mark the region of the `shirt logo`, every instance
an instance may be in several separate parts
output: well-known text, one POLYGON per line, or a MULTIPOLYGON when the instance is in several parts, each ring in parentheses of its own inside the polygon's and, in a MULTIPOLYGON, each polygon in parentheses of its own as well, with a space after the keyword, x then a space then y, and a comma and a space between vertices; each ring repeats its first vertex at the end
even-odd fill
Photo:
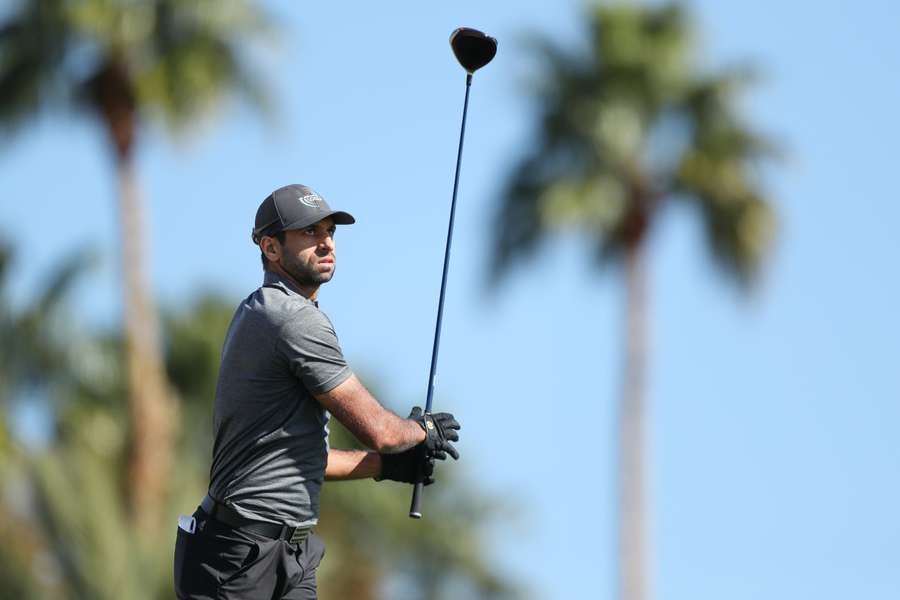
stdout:
POLYGON ((308 194, 310 195, 303 196, 298 199, 303 204, 309 207, 318 209, 322 200, 318 195, 314 194, 308 194))

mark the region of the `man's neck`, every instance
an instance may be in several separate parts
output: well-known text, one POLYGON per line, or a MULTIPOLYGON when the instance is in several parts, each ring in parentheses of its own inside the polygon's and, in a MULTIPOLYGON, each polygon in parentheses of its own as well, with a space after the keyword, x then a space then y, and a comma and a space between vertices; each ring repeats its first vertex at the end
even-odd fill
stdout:
POLYGON ((296 292, 302 295, 314 303, 317 299, 319 284, 302 284, 295 279, 289 274, 279 265, 274 265, 270 264, 267 271, 277 275, 292 289, 296 292))

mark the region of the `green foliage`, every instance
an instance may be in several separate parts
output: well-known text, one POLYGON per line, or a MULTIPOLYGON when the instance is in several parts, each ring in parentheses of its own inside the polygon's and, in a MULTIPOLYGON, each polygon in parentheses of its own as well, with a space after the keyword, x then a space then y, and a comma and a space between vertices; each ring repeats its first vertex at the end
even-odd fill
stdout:
MULTIPOLYGON (((473 483, 458 475, 461 465, 438 464, 436 468, 437 483, 425 489, 423 520, 411 520, 408 515, 411 492, 409 485, 392 482, 374 484, 370 481, 328 482, 323 488, 319 530, 326 540, 329 556, 339 555, 339 560, 324 563, 319 578, 322 598, 362 598, 383 596, 374 592, 388 583, 393 583, 391 598, 427 598, 435 600, 458 598, 500 599, 518 597, 517 589, 495 571, 486 556, 484 533, 491 521, 506 507, 477 493, 473 483)), ((351 448, 359 446, 341 424, 332 420, 330 442, 333 447, 351 448)))
POLYGON ((774 215, 759 185, 758 165, 775 154, 773 146, 741 119, 736 107, 737 95, 751 79, 748 69, 727 69, 700 75, 695 62, 696 36, 683 9, 676 5, 649 7, 631 4, 599 5, 589 12, 587 45, 579 52, 567 52, 542 39, 533 44, 544 65, 534 91, 540 111, 536 142, 510 175, 498 214, 492 280, 507 272, 516 259, 533 254, 547 235, 573 229, 594 241, 599 265, 619 260, 626 249, 642 244, 667 202, 682 201, 698 209, 714 259, 736 280, 749 285, 758 271, 774 233, 774 215))
POLYGON ((65 424, 64 438, 35 461, 34 472, 38 515, 44 532, 62 569, 68 591, 72 598, 151 598, 155 574, 144 547, 129 525, 121 492, 123 483, 117 475, 122 471, 121 458, 125 437, 121 422, 103 410, 71 411, 65 424))
POLYGON ((254 40, 271 39, 273 32, 258 6, 250 0, 153 0, 145 3, 126 0, 23 0, 0 27, 0 123, 11 130, 44 108, 66 105, 97 107, 88 89, 111 64, 121 68, 125 87, 119 91, 130 98, 137 110, 162 118, 174 134, 193 122, 234 91, 256 106, 266 108, 267 102, 255 70, 247 65, 245 46, 254 40))
POLYGON ((127 421, 123 411, 93 404, 76 404, 69 407, 60 426, 59 436, 51 446, 28 457, 31 470, 32 491, 35 501, 31 518, 45 545, 44 551, 50 554, 58 568, 56 585, 61 596, 76 599, 111 599, 159 600, 172 598, 172 555, 177 514, 196 503, 205 491, 204 472, 188 469, 178 470, 172 483, 172 493, 163 511, 166 523, 172 525, 150 534, 139 534, 128 514, 125 453, 127 437, 127 421))
POLYGON ((190 311, 168 315, 166 322, 167 369, 171 383, 175 386, 185 404, 198 404, 203 411, 208 412, 210 405, 209 400, 214 397, 219 361, 225 336, 235 308, 222 298, 210 293, 197 298, 190 311))
POLYGON ((193 468, 205 475, 212 446, 212 400, 215 396, 218 367, 224 339, 235 307, 215 295, 209 293, 200 296, 189 311, 168 314, 165 318, 167 369, 169 379, 181 402, 181 410, 185 433, 181 455, 190 458, 193 468))
POLYGON ((0 245, 0 352, 0 404, 7 404, 12 397, 25 391, 44 390, 55 385, 64 385, 73 376, 70 367, 74 357, 72 350, 62 340, 75 341, 76 334, 61 313, 61 304, 77 279, 95 260, 94 254, 86 250, 73 253, 53 269, 40 285, 39 291, 19 308, 14 310, 7 288, 14 257, 12 246, 0 245))

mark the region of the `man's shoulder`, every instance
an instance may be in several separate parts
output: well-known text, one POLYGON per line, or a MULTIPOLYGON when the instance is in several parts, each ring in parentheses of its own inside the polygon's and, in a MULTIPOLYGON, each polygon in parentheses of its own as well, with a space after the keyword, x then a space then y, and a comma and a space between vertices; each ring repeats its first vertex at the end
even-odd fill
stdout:
POLYGON ((331 328, 331 322, 322 310, 313 302, 299 294, 288 292, 276 286, 268 286, 264 285, 251 295, 249 305, 255 311, 265 314, 267 322, 282 332, 289 332, 308 327, 324 326, 331 328))
POLYGON ((319 312, 315 304, 300 294, 291 293, 277 286, 264 285, 257 289, 250 297, 250 304, 254 309, 270 314, 274 317, 281 316, 287 318, 299 313, 312 312, 319 312))
POLYGON ((319 312, 316 306, 301 296, 284 294, 281 290, 267 286, 261 286, 252 292, 239 303, 234 315, 231 329, 245 331, 249 329, 274 334, 282 329, 285 324, 297 320, 306 320, 307 316, 319 312))

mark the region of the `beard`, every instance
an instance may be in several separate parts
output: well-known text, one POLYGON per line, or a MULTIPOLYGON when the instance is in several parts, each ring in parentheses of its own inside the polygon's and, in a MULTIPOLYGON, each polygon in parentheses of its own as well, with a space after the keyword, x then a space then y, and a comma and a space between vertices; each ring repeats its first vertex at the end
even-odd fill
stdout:
POLYGON ((336 263, 333 263, 331 269, 321 273, 316 266, 300 262, 289 256, 283 256, 281 262, 281 267, 296 281, 302 285, 320 285, 331 280, 335 271, 336 263))

